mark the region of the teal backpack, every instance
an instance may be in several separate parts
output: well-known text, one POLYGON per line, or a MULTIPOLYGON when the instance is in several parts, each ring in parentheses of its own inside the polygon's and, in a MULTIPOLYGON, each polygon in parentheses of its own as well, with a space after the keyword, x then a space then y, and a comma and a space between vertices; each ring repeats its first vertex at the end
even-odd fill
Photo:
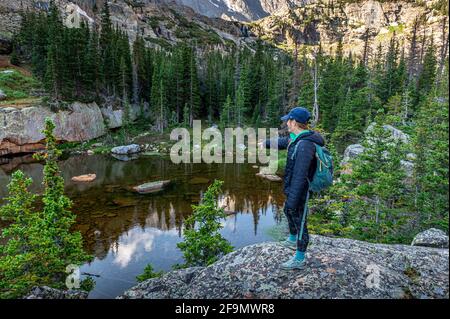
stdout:
MULTIPOLYGON (((330 153, 326 148, 319 145, 310 140, 309 141, 314 143, 316 150, 315 154, 317 161, 317 167, 314 175, 312 181, 310 181, 309 189, 314 192, 319 192, 324 189, 327 188, 333 184, 333 172, 334 170, 333 159, 330 153)), ((296 154, 299 143, 296 143, 292 157, 293 160, 296 154)), ((308 140, 306 137, 305 140, 308 140)))

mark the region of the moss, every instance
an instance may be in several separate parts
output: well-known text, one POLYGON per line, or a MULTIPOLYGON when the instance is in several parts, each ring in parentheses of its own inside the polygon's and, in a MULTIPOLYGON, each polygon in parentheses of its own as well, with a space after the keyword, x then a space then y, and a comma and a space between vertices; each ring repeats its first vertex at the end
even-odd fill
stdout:
POLYGON ((405 268, 404 273, 405 275, 411 279, 411 281, 415 282, 419 279, 420 275, 420 273, 414 268, 410 266, 409 266, 405 268))

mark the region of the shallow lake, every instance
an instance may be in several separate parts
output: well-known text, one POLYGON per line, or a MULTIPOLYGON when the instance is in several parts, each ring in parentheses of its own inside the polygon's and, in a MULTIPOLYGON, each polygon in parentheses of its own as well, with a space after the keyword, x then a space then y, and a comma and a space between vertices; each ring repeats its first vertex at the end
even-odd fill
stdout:
MULTIPOLYGON (((192 213, 191 205, 199 202, 202 194, 215 178, 224 181, 220 204, 226 206, 226 210, 233 212, 223 222, 222 234, 236 248, 255 243, 273 240, 270 231, 279 222, 284 198, 282 194, 282 183, 270 182, 255 176, 258 171, 252 164, 173 164, 168 157, 154 156, 143 156, 131 161, 120 161, 108 155, 76 155, 59 162, 66 185, 66 192, 73 202, 72 210, 77 216, 76 229, 82 233, 86 250, 96 258, 90 263, 82 266, 81 272, 95 275, 96 285, 89 298, 114 298, 125 290, 136 284, 136 276, 142 273, 146 265, 151 263, 156 271, 169 271, 173 265, 183 262, 182 253, 175 245, 182 240, 184 219, 192 213), (168 188, 157 194, 141 195, 132 191, 132 187, 146 182, 169 179, 173 182, 168 188), (92 183, 76 183, 71 181, 71 177, 94 172, 98 176, 92 183)), ((0 162, 0 203, 7 193, 6 185, 12 172, 17 169, 21 169, 34 180, 31 190, 36 193, 42 193, 42 164, 34 161, 30 156, 7 159, 3 158, 0 162)))

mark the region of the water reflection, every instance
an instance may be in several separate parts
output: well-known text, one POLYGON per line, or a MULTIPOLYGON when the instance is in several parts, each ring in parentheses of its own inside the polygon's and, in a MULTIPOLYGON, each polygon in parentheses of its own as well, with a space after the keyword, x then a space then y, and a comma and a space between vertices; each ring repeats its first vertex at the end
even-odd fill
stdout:
MULTIPOLYGON (((95 257, 94 261, 84 266, 82 271, 101 276, 94 278, 98 284, 89 297, 96 298, 113 297, 135 284, 135 276, 141 274, 146 264, 151 263, 156 270, 169 270, 174 264, 182 262, 182 255, 175 245, 181 241, 184 220, 192 213, 191 205, 199 202, 201 195, 215 178, 224 180, 223 193, 220 197, 220 203, 230 215, 223 223, 224 227, 222 233, 236 248, 242 246, 271 239, 266 231, 279 221, 280 209, 283 203, 281 184, 268 182, 254 176, 258 169, 246 164, 172 164, 170 159, 157 156, 142 156, 135 160, 126 163, 104 155, 91 156, 73 156, 59 163, 66 185, 66 192, 73 202, 72 211, 77 214, 77 222, 75 228, 82 233, 86 250, 95 257), (172 185, 162 193, 152 195, 140 195, 133 192, 131 187, 145 182, 170 178, 172 185), (94 172, 98 177, 94 182, 85 184, 72 182, 70 177, 94 172)), ((33 178, 32 192, 42 193, 42 165, 30 158, 13 158, 0 166, 0 200, 7 194, 6 185, 12 172, 19 168, 33 178)))

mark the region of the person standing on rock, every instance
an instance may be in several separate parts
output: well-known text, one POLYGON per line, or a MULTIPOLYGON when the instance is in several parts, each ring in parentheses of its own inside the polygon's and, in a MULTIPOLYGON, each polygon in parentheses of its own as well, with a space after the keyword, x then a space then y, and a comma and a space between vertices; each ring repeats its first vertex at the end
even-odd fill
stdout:
POLYGON ((264 146, 281 149, 287 149, 287 158, 284 179, 284 191, 286 198, 284 208, 284 212, 287 218, 290 233, 287 239, 281 243, 284 246, 296 250, 295 255, 290 259, 282 264, 281 267, 286 270, 297 269, 303 269, 305 264, 305 254, 309 241, 309 237, 306 218, 307 212, 307 203, 309 196, 309 185, 314 176, 317 167, 316 152, 316 144, 322 147, 325 145, 324 139, 319 133, 309 129, 310 112, 306 109, 302 107, 295 107, 286 115, 281 118, 282 121, 286 121, 290 136, 280 138, 276 141, 267 140, 264 146))

